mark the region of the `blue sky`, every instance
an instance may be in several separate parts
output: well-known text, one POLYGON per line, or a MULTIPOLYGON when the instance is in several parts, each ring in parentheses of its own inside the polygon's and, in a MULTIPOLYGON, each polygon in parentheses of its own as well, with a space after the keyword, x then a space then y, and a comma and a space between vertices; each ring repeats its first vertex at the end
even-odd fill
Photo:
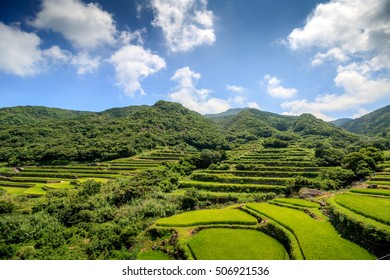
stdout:
POLYGON ((280 114, 295 115, 310 113, 325 120, 359 116, 389 104, 390 98, 390 0, 336 0, 326 1, 304 0, 137 0, 96 1, 66 0, 30 0, 4 1, 0 1, 0 107, 23 105, 39 105, 78 110, 101 111, 109 108, 145 104, 150 105, 161 99, 178 102, 199 113, 216 113, 238 107, 251 107, 280 114))

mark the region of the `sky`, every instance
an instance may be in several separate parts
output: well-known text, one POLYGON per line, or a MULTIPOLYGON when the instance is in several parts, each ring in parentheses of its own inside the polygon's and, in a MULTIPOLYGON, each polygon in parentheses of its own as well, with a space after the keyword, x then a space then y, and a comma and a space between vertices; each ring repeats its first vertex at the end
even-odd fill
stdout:
POLYGON ((160 100, 174 101, 202 114, 223 112, 230 108, 249 107, 285 115, 297 115, 309 113, 327 121, 342 118, 355 118, 390 104, 390 0, 214 0, 1 0, 0 5, 0 108, 23 105, 36 105, 76 110, 97 111, 133 105, 151 105, 160 100))

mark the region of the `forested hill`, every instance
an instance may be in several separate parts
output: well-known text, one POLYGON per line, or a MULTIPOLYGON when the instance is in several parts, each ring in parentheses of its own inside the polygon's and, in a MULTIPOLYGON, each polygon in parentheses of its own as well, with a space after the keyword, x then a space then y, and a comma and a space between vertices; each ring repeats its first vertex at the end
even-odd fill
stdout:
POLYGON ((0 109, 0 125, 17 125, 30 124, 48 120, 50 121, 55 120, 63 120, 72 119, 81 116, 85 116, 92 115, 95 113, 81 111, 67 110, 54 108, 50 108, 41 106, 19 106, 15 107, 5 108, 0 109))
POLYGON ((347 144, 358 140, 358 136, 324 121, 320 120, 309 114, 303 114, 300 116, 286 116, 268 112, 261 111, 256 109, 248 109, 238 112, 237 114, 225 116, 223 114, 220 118, 213 117, 212 120, 220 126, 225 131, 229 133, 229 140, 245 141, 257 139, 263 137, 273 137, 282 140, 296 140, 316 137, 317 139, 326 138, 327 140, 336 144, 341 141, 347 144))
POLYGON ((390 137, 390 105, 382 108, 374 111, 359 118, 349 121, 340 126, 352 132, 357 133, 365 134, 373 136, 378 135, 384 137, 390 137))
POLYGON ((17 107, 0 109, 0 162, 7 162, 12 165, 23 163, 49 163, 60 164, 72 161, 86 161, 107 160, 115 158, 131 156, 142 150, 149 149, 159 146, 177 146, 182 148, 211 149, 227 148, 225 136, 213 122, 177 103, 160 101, 152 106, 133 106, 122 108, 116 108, 98 113, 72 111, 40 107, 17 107))

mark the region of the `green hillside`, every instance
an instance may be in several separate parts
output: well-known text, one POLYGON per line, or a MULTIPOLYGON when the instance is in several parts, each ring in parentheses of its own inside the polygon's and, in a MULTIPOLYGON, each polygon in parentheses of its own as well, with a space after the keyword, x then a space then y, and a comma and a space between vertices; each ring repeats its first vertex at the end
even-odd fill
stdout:
POLYGON ((378 135, 378 136, 389 137, 390 135, 390 105, 382 108, 374 111, 359 118, 350 121, 340 126, 352 132, 356 133, 365 134, 373 136, 378 135))
POLYGON ((218 117, 213 117, 212 120, 225 131, 229 133, 229 140, 243 142, 261 138, 275 137, 281 140, 293 140, 310 138, 321 139, 325 138, 337 146, 339 141, 350 143, 357 141, 360 137, 324 121, 316 118, 312 115, 308 114, 303 114, 300 116, 285 116, 253 109, 245 109, 234 115, 218 117))
POLYGON ((151 149, 157 146, 176 146, 181 145, 183 149, 190 147, 197 149, 214 149, 227 147, 225 137, 214 123, 197 113, 191 111, 176 103, 160 101, 152 106, 133 106, 122 108, 117 108, 98 113, 87 113, 39 107, 20 107, 0 109, 1 120, 0 125, 0 162, 7 162, 11 165, 16 165, 22 163, 46 163, 65 164, 71 161, 86 161, 107 160, 134 155, 145 149, 151 149))
POLYGON ((176 103, 160 101, 152 106, 133 106, 110 109, 100 113, 71 111, 41 107, 0 108, 0 259, 267 259, 368 259, 383 258, 390 254, 389 194, 390 178, 390 145, 387 139, 355 134, 306 114, 299 116, 283 116, 254 109, 232 110, 209 119, 176 103))

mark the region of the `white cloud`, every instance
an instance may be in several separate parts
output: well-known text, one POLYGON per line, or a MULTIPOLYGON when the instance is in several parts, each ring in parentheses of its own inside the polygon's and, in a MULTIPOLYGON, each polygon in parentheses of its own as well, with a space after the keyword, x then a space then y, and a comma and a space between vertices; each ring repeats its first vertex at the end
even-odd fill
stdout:
POLYGON ((136 41, 137 44, 142 45, 143 45, 144 41, 143 40, 142 34, 146 32, 146 29, 144 28, 142 29, 140 29, 133 32, 127 31, 121 31, 119 37, 119 42, 123 45, 128 45, 134 41, 136 41))
POLYGON ((231 107, 231 100, 225 100, 217 98, 209 97, 211 91, 207 89, 197 89, 196 85, 198 81, 201 77, 200 73, 193 72, 189 67, 183 67, 185 68, 178 69, 172 77, 171 79, 177 83, 177 87, 169 94, 169 98, 173 101, 181 103, 185 107, 203 114, 210 113, 217 113, 225 111, 231 107))
POLYGON ((94 72, 95 70, 99 68, 101 62, 101 58, 99 57, 90 57, 90 55, 86 52, 81 52, 74 56, 73 56, 71 60, 71 64, 77 68, 77 72, 80 76, 85 74, 94 72))
POLYGON ((226 88, 226 90, 234 93, 243 93, 247 91, 248 90, 244 87, 239 86, 235 85, 227 85, 226 88))
POLYGON ((243 105, 245 101, 245 98, 242 96, 237 96, 233 98, 233 102, 239 105, 243 105))
POLYGON ((130 45, 123 47, 113 54, 108 61, 115 66, 117 85, 124 89, 125 93, 130 96, 134 96, 136 92, 140 92, 143 96, 145 93, 141 85, 141 81, 145 78, 153 74, 166 67, 166 64, 163 58, 140 46, 130 45))
POLYGON ((71 54, 68 52, 55 45, 55 46, 50 47, 50 48, 43 51, 43 56, 55 62, 61 62, 65 63, 69 61, 71 57, 71 54))
POLYGON ((275 77, 269 75, 265 75, 264 78, 264 82, 266 83, 267 87, 267 91, 270 96, 277 98, 281 98, 286 99, 294 97, 298 91, 294 88, 286 88, 280 85, 282 81, 275 77))
POLYGON ((82 3, 80 0, 43 0, 42 9, 34 20, 30 22, 32 26, 41 29, 48 29, 59 33, 72 43, 76 48, 83 49, 92 49, 105 44, 114 44, 115 42, 116 27, 112 15, 103 10, 98 4, 91 3, 87 4, 82 3))
POLYGON ((389 101, 390 94, 390 80, 387 74, 390 70, 390 54, 389 50, 390 40, 390 0, 332 0, 327 3, 319 4, 308 18, 304 27, 293 29, 287 40, 290 48, 294 50, 313 49, 317 52, 312 61, 313 67, 322 64, 325 60, 330 59, 337 63, 337 75, 334 79, 335 85, 343 89, 343 94, 325 94, 317 96, 313 101, 304 100, 297 100, 283 103, 282 107, 289 111, 285 113, 297 114, 305 112, 310 112, 325 119, 330 119, 325 113, 350 109, 355 110, 357 115, 364 111, 362 106, 383 100, 389 101))
POLYGON ((252 108, 260 110, 261 109, 259 105, 255 102, 250 102, 246 104, 248 105, 247 106, 250 108, 252 108))
POLYGON ((364 108, 359 108, 356 113, 352 115, 352 118, 358 118, 369 113, 370 113, 370 111, 364 108))
POLYGON ((213 92, 209 89, 197 89, 197 82, 201 79, 201 74, 193 71, 188 67, 183 67, 185 68, 178 69, 172 77, 171 80, 175 81, 177 84, 176 88, 168 94, 170 100, 181 103, 184 106, 190 109, 198 112, 202 114, 215 113, 219 113, 238 106, 245 106, 253 108, 259 108, 258 104, 255 102, 246 103, 245 97, 238 95, 233 98, 225 99, 216 98, 209 95, 213 92))
POLYGON ((152 23, 155 27, 160 27, 162 30, 169 49, 172 52, 185 52, 201 45, 212 45, 216 39, 213 27, 214 16, 212 11, 207 10, 207 0, 183 0, 179 1, 175 0, 151 0, 151 4, 155 17, 152 23))
POLYGON ((36 34, 22 31, 17 26, 9 26, 0 22, 0 70, 6 73, 13 74, 24 77, 30 76, 34 76, 41 71, 40 66, 43 61, 42 53, 39 47, 41 40, 36 34))
POLYGON ((338 69, 338 74, 334 80, 336 85, 344 89, 345 93, 339 95, 335 94, 326 94, 317 96, 314 101, 302 100, 298 100, 282 103, 282 108, 289 110, 286 113, 297 115, 307 112, 311 113, 316 116, 326 120, 332 119, 324 113, 329 112, 349 110, 353 109, 357 111, 355 115, 361 113, 363 109, 362 106, 381 100, 388 100, 390 97, 390 80, 385 78, 379 78, 373 79, 362 73, 364 68, 362 65, 356 64, 350 64, 345 67, 340 66, 338 69))

